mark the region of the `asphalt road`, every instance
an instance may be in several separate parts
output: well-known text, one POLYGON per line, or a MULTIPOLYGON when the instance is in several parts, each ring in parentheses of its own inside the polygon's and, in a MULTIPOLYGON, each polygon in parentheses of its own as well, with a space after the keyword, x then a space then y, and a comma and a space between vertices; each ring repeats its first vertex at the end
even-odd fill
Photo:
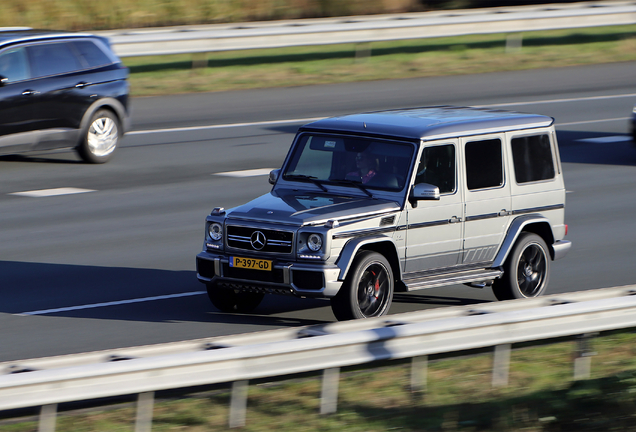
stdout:
MULTIPOLYGON (((636 150, 627 134, 627 121, 636 98, 635 62, 585 67, 409 80, 134 99, 134 127, 111 163, 95 166, 85 165, 71 152, 0 158, 0 361, 64 354, 255 331, 334 321, 328 302, 269 296, 254 314, 247 316, 218 313, 210 303, 196 279, 194 258, 202 246, 204 217, 214 206, 233 207, 270 190, 265 175, 245 176, 245 170, 279 168, 298 126, 314 118, 367 110, 434 105, 485 105, 555 116, 567 189, 566 219, 573 248, 567 258, 553 263, 549 294, 632 284, 636 245, 636 150), (39 197, 24 196, 21 192, 46 190, 54 188, 80 188, 84 193, 39 197), (240 178, 220 174, 242 170, 240 178)), ((459 286, 396 295, 391 313, 455 305, 495 301, 491 291, 459 286)))

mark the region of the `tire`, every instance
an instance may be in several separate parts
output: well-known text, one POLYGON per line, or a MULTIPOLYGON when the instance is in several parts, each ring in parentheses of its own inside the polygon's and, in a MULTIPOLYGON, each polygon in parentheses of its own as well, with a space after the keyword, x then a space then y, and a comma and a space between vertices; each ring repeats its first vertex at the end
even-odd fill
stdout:
POLYGON ((544 293, 548 285, 549 280, 551 259, 547 245, 541 237, 533 233, 522 233, 515 244, 514 248, 504 265, 504 273, 501 279, 495 280, 493 284, 493 292, 498 300, 505 300, 537 297, 544 293))
POLYGON ((231 289, 220 288, 214 284, 208 284, 206 285, 208 296, 213 305, 222 312, 233 313, 249 313, 254 311, 261 302, 264 297, 264 294, 247 292, 237 292, 231 289))
POLYGON ((100 109, 92 116, 87 128, 77 149, 78 154, 85 162, 90 163, 98 164, 107 162, 111 158, 119 143, 121 137, 119 120, 113 112, 105 109, 100 109))
POLYGON ((331 299, 331 307, 336 318, 340 321, 355 319, 381 316, 388 313, 392 301, 395 283, 391 266, 384 256, 378 253, 370 251, 365 251, 358 254, 343 285, 337 295, 331 299))

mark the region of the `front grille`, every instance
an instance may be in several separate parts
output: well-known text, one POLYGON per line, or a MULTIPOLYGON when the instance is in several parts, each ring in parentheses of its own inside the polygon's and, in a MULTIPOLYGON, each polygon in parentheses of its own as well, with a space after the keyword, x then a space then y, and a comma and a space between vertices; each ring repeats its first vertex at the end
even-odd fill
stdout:
POLYGON ((223 276, 228 278, 237 279, 242 279, 252 281, 276 283, 284 283, 283 269, 274 269, 270 271, 266 271, 231 267, 227 264, 223 264, 223 276))
POLYGON ((322 289, 324 285, 323 280, 323 274, 320 272, 308 271, 300 270, 296 270, 292 272, 293 282, 299 289, 306 290, 318 290, 322 289))
POLYGON ((292 252, 294 232, 238 226, 227 226, 227 243, 229 247, 239 249, 251 251, 290 254, 292 252))
POLYGON ((288 295, 293 295, 293 292, 291 288, 284 288, 261 285, 243 282, 220 281, 218 284, 219 287, 224 288, 237 290, 245 292, 250 292, 267 294, 288 295))

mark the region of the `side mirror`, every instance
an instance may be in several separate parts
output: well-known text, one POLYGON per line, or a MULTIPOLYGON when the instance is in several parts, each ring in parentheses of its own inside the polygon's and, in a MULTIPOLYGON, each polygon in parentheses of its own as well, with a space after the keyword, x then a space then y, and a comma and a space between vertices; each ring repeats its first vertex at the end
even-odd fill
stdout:
POLYGON ((1 87, 8 83, 9 79, 8 78, 1 75, 0 76, 0 87, 1 87))
POLYGON ((273 185, 276 183, 279 177, 281 169, 276 169, 274 170, 272 170, 269 174, 269 183, 273 185))
POLYGON ((409 199, 413 207, 417 207, 416 206, 417 201, 424 200, 439 200, 440 196, 439 187, 426 183, 421 183, 413 186, 409 199))

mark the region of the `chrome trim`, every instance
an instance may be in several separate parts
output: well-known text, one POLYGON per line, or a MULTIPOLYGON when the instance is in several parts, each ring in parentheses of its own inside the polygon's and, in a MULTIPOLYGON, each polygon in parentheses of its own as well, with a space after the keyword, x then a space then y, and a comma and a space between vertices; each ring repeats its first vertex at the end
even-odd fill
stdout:
POLYGON ((571 248, 572 244, 570 241, 564 240, 560 240, 551 245, 553 250, 554 254, 553 260, 561 259, 561 258, 565 257, 571 248))
POLYGON ((373 228, 361 230, 351 231, 339 233, 332 236, 332 239, 342 239, 347 238, 362 237, 390 232, 397 230, 395 226, 384 228, 373 228))

